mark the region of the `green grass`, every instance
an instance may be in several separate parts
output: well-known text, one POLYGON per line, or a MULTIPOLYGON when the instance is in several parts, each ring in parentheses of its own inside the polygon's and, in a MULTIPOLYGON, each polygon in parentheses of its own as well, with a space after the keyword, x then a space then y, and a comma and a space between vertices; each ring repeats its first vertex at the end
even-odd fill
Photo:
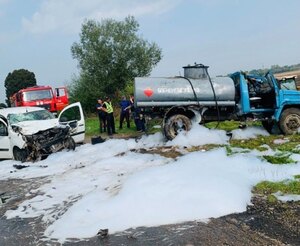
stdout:
MULTIPOLYGON (((222 121, 218 123, 219 122, 210 122, 205 124, 206 127, 212 129, 212 128, 216 128, 221 130, 230 131, 237 129, 238 129, 241 124, 241 122, 232 120, 228 121, 222 121)), ((261 123, 257 121, 249 121, 245 123, 247 123, 247 126, 261 126, 261 123)))
POLYGON ((300 180, 291 180, 287 181, 275 182, 265 181, 261 182, 256 185, 253 189, 254 193, 262 194, 267 195, 271 195, 272 193, 281 192, 285 194, 295 194, 300 195, 300 180))
POLYGON ((248 153, 251 151, 246 149, 245 150, 241 150, 237 149, 239 150, 234 150, 231 146, 227 145, 225 147, 227 156, 230 156, 236 154, 248 153))
MULTIPOLYGON (((119 119, 117 116, 115 119, 115 126, 117 134, 118 135, 126 137, 127 136, 128 137, 132 136, 133 137, 138 136, 138 135, 134 121, 131 118, 130 123, 130 128, 127 128, 126 120, 124 123, 123 121, 123 125, 122 129, 119 129, 119 119)), ((88 117, 85 122, 86 124, 86 135, 89 136, 93 136, 98 135, 100 134, 99 127, 99 121, 98 117, 94 116, 90 117, 88 117)), ((159 128, 154 128, 155 125, 160 124, 160 121, 155 120, 151 120, 147 126, 149 130, 146 132, 151 134, 162 130, 159 128)), ((102 133, 105 134, 107 133, 102 133)))
POLYGON ((230 131, 236 129, 238 129, 240 124, 240 122, 236 121, 221 121, 221 123, 220 121, 218 125, 218 122, 210 122, 205 124, 206 127, 212 129, 216 128, 221 130, 230 131))
POLYGON ((275 195, 271 194, 267 196, 267 201, 270 203, 276 203, 278 200, 275 195))
POLYGON ((271 135, 269 136, 259 136, 256 138, 252 139, 236 140, 234 139, 230 141, 230 143, 232 147, 236 147, 248 149, 256 149, 260 151, 268 150, 267 149, 267 148, 261 145, 268 145, 271 149, 276 150, 278 150, 284 152, 289 152, 293 153, 300 154, 300 150, 299 146, 300 142, 300 135, 296 135, 284 136, 285 139, 287 139, 290 141, 283 143, 279 144, 275 144, 273 140, 282 139, 284 137, 282 135, 271 135))
POLYGON ((273 156, 269 155, 263 155, 263 158, 269 162, 273 164, 287 164, 296 163, 296 161, 294 161, 294 160, 290 158, 290 154, 286 154, 282 153, 284 154, 278 154, 273 156))

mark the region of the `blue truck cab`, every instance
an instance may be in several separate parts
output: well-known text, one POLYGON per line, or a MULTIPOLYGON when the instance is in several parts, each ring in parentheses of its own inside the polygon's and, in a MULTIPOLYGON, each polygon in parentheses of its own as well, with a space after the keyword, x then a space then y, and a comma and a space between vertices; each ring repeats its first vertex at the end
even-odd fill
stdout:
POLYGON ((288 86, 281 83, 275 78, 273 74, 269 72, 265 76, 249 75, 242 72, 237 72, 230 75, 235 84, 236 90, 236 95, 238 110, 237 114, 240 116, 247 116, 261 120, 264 127, 270 132, 275 125, 278 125, 279 129, 285 134, 295 134, 300 126, 300 92, 296 90, 296 86, 288 86))

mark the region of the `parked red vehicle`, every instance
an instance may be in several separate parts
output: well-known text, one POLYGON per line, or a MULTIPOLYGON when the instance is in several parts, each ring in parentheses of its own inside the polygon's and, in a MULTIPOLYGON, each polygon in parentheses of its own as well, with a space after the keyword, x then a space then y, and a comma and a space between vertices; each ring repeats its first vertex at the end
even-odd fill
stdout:
POLYGON ((57 111, 60 111, 69 104, 67 91, 66 87, 60 87, 53 89, 49 86, 36 86, 27 88, 20 90, 11 97, 11 106, 17 107, 22 106, 28 106, 41 107, 46 109, 53 113, 57 113, 57 111))

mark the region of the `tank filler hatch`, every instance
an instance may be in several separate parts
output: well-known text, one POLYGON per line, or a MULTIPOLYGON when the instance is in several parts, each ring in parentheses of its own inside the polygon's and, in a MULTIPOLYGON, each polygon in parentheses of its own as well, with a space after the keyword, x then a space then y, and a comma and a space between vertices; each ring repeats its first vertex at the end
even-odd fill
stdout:
POLYGON ((183 67, 184 71, 184 77, 194 79, 207 79, 208 75, 207 77, 208 71, 206 70, 210 67, 202 64, 196 64, 194 65, 188 65, 183 67))

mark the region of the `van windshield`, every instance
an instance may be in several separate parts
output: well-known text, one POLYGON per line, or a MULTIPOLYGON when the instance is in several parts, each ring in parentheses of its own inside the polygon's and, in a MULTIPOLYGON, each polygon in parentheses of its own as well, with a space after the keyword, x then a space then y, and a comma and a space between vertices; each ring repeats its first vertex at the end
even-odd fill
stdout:
POLYGON ((44 120, 54 119, 55 118, 53 114, 46 110, 37 110, 39 111, 34 111, 30 112, 15 114, 9 114, 8 116, 8 120, 12 126, 13 123, 14 124, 25 121, 29 121, 44 120))
POLYGON ((48 90, 43 90, 31 91, 23 92, 23 100, 26 101, 32 101, 46 99, 50 99, 54 96, 52 96, 52 92, 49 88, 48 90))

